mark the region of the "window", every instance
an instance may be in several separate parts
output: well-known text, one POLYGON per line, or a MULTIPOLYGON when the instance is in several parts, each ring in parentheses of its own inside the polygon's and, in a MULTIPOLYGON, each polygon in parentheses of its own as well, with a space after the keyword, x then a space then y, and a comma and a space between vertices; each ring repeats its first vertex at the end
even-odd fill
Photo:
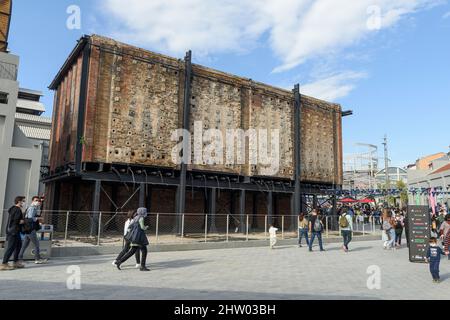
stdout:
POLYGON ((3 104, 8 104, 8 94, 3 92, 0 92, 0 103, 3 104))

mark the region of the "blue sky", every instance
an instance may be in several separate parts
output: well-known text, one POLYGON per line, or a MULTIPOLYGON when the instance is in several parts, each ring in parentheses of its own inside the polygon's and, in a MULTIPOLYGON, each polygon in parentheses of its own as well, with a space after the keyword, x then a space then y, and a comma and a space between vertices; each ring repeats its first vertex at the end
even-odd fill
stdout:
POLYGON ((351 153, 357 150, 353 143, 361 142, 379 145, 379 155, 382 156, 382 140, 385 133, 389 136, 391 164, 403 166, 424 155, 448 150, 450 135, 448 131, 450 116, 450 4, 443 0, 282 0, 278 1, 262 0, 223 1, 179 0, 128 1, 110 0, 85 1, 47 0, 35 1, 15 0, 10 37, 10 50, 21 57, 19 80, 22 87, 44 91, 45 96, 43 100, 50 116, 54 94, 46 89, 81 35, 95 33, 108 36, 155 51, 182 58, 186 49, 192 49, 197 63, 285 88, 291 88, 298 81, 304 93, 342 104, 343 109, 352 109, 355 115, 344 119, 344 153, 351 153), (71 4, 81 8, 81 29, 70 30, 65 26, 69 15, 66 11, 71 4))

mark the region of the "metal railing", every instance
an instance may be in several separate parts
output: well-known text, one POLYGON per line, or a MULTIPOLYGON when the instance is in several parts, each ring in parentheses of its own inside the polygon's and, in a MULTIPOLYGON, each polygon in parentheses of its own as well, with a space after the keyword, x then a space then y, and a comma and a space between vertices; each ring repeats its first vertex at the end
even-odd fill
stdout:
MULTIPOLYGON (((243 220, 240 215, 208 214, 185 214, 181 215, 166 213, 151 213, 145 219, 145 225, 150 226, 146 232, 151 244, 245 241, 265 240, 269 238, 269 225, 272 224, 279 229, 277 235, 279 239, 297 239, 299 235, 298 224, 298 216, 286 215, 244 215, 243 220)), ((126 213, 116 212, 46 211, 40 212, 46 224, 53 225, 54 230, 53 239, 53 246, 119 246, 123 245, 124 226, 126 219, 126 213)), ((375 224, 375 219, 363 223, 355 220, 353 227, 355 236, 381 235, 380 226, 375 224)), ((339 216, 323 216, 322 220, 324 227, 323 233, 325 238, 340 237, 339 216)))

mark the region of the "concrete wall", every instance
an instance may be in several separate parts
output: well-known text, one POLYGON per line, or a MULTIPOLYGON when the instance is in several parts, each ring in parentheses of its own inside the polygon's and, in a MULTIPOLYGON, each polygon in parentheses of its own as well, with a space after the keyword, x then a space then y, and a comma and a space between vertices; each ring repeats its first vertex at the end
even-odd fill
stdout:
MULTIPOLYGON (((15 116, 19 84, 18 82, 6 79, 0 79, 0 91, 8 94, 8 104, 0 104, 0 207, 2 209, 7 209, 13 205, 14 198, 19 195, 24 195, 29 202, 32 196, 37 195, 39 186, 40 172, 40 168, 42 153, 41 147, 25 137, 15 125, 15 116)), ((19 58, 13 55, 4 53, 0 53, 0 63, 7 63, 19 66, 19 58)), ((4 234, 5 225, 7 220, 7 215, 1 210, 0 215, 0 235, 4 234)))

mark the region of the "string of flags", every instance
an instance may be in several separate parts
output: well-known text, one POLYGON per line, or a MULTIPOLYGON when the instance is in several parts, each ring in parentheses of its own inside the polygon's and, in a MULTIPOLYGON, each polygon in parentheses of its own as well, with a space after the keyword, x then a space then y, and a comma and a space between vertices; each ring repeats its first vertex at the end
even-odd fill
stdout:
POLYGON ((398 196, 406 190, 409 194, 416 195, 430 195, 435 196, 446 195, 450 195, 450 186, 446 187, 422 188, 398 189, 363 189, 341 190, 336 190, 336 196, 356 196, 360 195, 371 196, 375 197, 378 196, 398 196))

